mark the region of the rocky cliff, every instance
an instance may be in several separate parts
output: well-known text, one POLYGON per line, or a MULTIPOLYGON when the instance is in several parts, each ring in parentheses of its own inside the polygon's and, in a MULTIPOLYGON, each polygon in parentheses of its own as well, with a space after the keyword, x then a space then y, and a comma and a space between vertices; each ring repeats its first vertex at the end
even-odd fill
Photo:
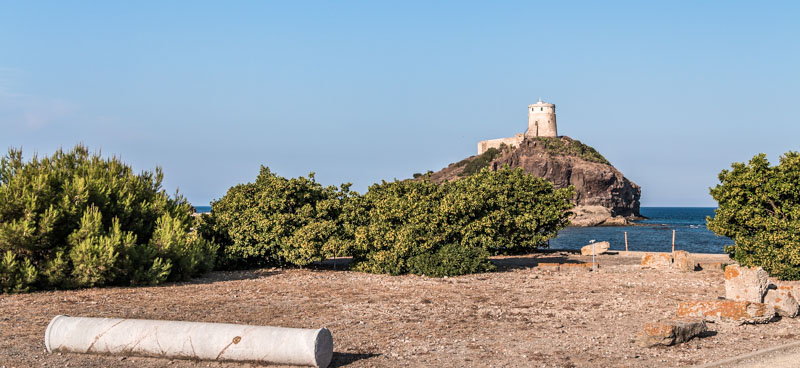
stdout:
POLYGON ((639 216, 641 188, 627 178, 594 149, 566 136, 555 138, 547 138, 543 137, 527 138, 517 147, 508 147, 504 146, 499 149, 491 149, 480 155, 468 158, 431 174, 431 181, 440 182, 470 175, 484 167, 496 170, 507 164, 512 168, 521 167, 527 172, 550 181, 559 189, 572 185, 575 189, 575 198, 576 208, 572 211, 576 214, 571 223, 578 226, 619 225, 639 216))

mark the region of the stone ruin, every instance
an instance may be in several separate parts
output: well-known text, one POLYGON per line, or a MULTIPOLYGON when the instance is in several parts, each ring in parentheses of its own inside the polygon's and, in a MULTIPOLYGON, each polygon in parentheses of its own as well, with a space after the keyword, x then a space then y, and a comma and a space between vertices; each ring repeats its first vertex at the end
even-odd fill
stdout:
MULTIPOLYGON (((748 324, 768 323, 776 320, 776 316, 795 318, 800 312, 800 282, 788 282, 770 278, 767 272, 760 267, 744 267, 736 264, 725 267, 724 274, 726 295, 724 299, 705 301, 691 301, 681 302, 676 313, 677 319, 646 324, 637 337, 638 344, 644 347, 667 346, 684 342, 707 331, 705 322, 748 324)), ((697 266, 688 252, 676 251, 674 255, 649 253, 644 256, 642 262, 642 268, 694 270, 697 266)))
POLYGON ((642 259, 641 267, 647 269, 675 269, 683 271, 694 271, 699 269, 699 264, 694 259, 688 251, 678 250, 671 253, 645 253, 642 259))

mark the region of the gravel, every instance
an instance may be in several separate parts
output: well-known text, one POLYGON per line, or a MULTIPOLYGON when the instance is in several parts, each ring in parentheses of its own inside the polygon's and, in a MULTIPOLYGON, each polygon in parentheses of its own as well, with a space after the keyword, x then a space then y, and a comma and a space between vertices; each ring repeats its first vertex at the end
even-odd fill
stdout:
MULTIPOLYGON (((41 292, 0 296, 0 366, 13 367, 108 367, 240 367, 261 366, 249 363, 213 362, 74 354, 50 354, 45 351, 43 336, 50 319, 56 315, 184 320, 309 328, 328 327, 333 333, 335 353, 332 366, 365 367, 429 366, 450 367, 492 367, 515 366, 546 367, 602 367, 689 366, 714 361, 798 340, 800 319, 785 319, 764 325, 709 324, 709 334, 677 346, 658 348, 640 348, 633 340, 645 323, 673 317, 681 301, 715 299, 725 294, 721 267, 691 273, 669 270, 644 270, 639 267, 641 253, 600 255, 597 274, 576 266, 557 271, 535 268, 539 262, 591 262, 591 256, 557 253, 494 258, 498 272, 439 279, 415 276, 385 276, 337 270, 328 265, 307 269, 266 269, 231 272, 216 272, 195 280, 156 287, 112 288, 41 292)), ((699 262, 730 262, 725 255, 700 255, 699 262)))

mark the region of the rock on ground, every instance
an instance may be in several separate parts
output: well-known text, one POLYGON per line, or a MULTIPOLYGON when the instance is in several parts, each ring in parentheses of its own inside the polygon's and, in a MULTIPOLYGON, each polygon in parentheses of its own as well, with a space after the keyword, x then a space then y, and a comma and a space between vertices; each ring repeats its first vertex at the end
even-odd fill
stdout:
POLYGON ((725 268, 724 277, 725 281, 726 299, 740 301, 747 301, 757 303, 763 303, 769 284, 769 276, 767 272, 760 267, 744 267, 737 265, 729 265, 725 268))
POLYGON ((786 281, 770 278, 770 283, 777 286, 779 289, 783 289, 788 290, 790 294, 796 301, 800 302, 800 281, 786 281))
POLYGON ((581 255, 587 255, 591 256, 593 253, 593 247, 594 249, 594 255, 598 255, 606 253, 610 247, 610 243, 606 241, 602 241, 584 246, 581 249, 581 255))
MULTIPOLYGON (((539 263, 537 266, 538 268, 545 269, 552 271, 583 270, 592 271, 593 267, 592 263, 555 263, 548 262, 544 263, 539 263)), ((599 264, 595 263, 594 267, 599 269, 599 264)))
POLYGON ((779 285, 774 288, 769 289, 764 299, 764 303, 774 308, 779 315, 786 317, 793 318, 797 316, 800 311, 800 306, 796 300, 791 294, 791 289, 779 285))
POLYGON ((672 255, 667 253, 645 253, 642 258, 641 265, 642 268, 663 269, 667 269, 671 267, 672 263, 672 255))
POLYGON ((722 300, 715 300, 711 301, 695 301, 681 302, 676 315, 680 318, 702 318, 708 321, 733 321, 742 324, 759 324, 771 322, 775 316, 775 309, 771 306, 761 303, 757 303, 744 301, 722 300))
POLYGON ((678 250, 673 252, 673 258, 674 260, 672 266, 674 268, 683 271, 695 271, 698 267, 697 263, 688 251, 678 250))
POLYGON ((666 346, 670 346, 688 341, 707 331, 706 322, 702 320, 665 321, 646 323, 637 336, 636 340, 638 345, 643 347, 666 346))

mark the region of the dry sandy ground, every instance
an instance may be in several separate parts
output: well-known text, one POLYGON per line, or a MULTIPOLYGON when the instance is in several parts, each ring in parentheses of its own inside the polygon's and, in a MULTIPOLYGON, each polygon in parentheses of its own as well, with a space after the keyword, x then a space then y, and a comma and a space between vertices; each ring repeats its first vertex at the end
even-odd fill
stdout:
MULTIPOLYGON (((70 354, 47 354, 42 338, 49 320, 56 315, 184 320, 311 328, 329 327, 336 343, 332 366, 365 367, 429 366, 444 367, 597 367, 690 366, 794 341, 800 333, 800 319, 785 319, 766 325, 734 325, 708 324, 713 333, 679 346, 644 349, 631 342, 645 322, 673 317, 680 301, 710 299, 725 295, 720 267, 688 273, 639 269, 640 254, 599 256, 600 269, 596 274, 585 270, 549 271, 534 266, 539 262, 584 262, 592 258, 555 253, 495 259, 499 272, 444 279, 409 276, 395 277, 334 270, 327 266, 319 269, 265 270, 214 273, 191 282, 154 287, 75 290, 0 296, 0 364, 9 367, 195 367, 246 367, 252 364, 70 354)), ((725 256, 707 256, 702 261, 726 261, 725 256)))

